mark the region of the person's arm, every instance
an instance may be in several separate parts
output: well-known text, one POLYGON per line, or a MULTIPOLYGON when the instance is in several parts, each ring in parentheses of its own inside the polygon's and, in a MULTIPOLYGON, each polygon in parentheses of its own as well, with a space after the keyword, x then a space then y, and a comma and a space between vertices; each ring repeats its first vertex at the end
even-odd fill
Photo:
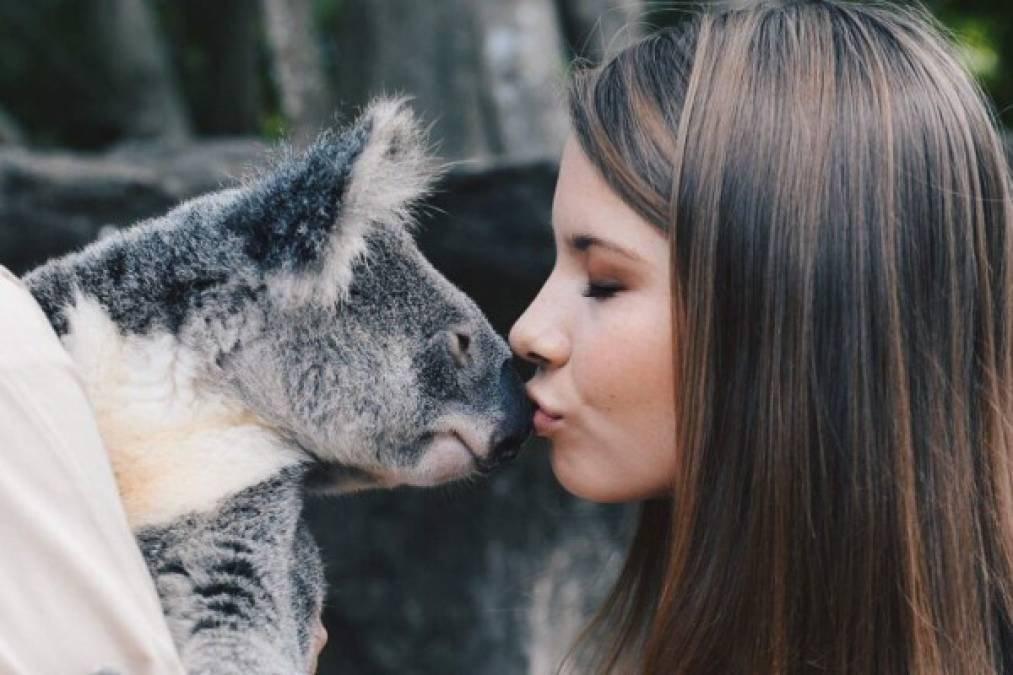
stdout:
POLYGON ((183 673, 153 585, 127 522, 90 406, 72 362, 33 298, 13 275, 0 266, 0 545, 0 673, 35 675, 116 672, 133 675, 183 673))

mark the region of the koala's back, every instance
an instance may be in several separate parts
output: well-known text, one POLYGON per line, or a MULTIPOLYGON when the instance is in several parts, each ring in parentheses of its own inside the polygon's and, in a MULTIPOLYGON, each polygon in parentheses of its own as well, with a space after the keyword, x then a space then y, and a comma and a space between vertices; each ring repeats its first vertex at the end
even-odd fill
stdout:
POLYGON ((188 673, 235 673, 273 675, 308 672, 313 656, 314 629, 318 624, 324 591, 324 580, 319 551, 301 517, 303 469, 294 467, 269 480, 249 488, 228 499, 214 512, 194 515, 165 526, 143 528, 136 536, 156 585, 172 636, 188 673))

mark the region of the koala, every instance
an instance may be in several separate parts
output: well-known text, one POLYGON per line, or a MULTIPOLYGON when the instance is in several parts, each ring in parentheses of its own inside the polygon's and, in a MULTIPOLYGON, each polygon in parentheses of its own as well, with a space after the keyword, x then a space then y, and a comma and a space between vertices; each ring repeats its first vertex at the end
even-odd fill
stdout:
POLYGON ((403 100, 376 100, 345 130, 325 133, 303 154, 290 153, 235 186, 188 201, 161 217, 145 221, 32 271, 23 278, 79 368, 113 467, 127 516, 152 574, 174 638, 189 673, 307 673, 319 627, 323 582, 320 555, 300 516, 305 488, 332 493, 405 485, 428 486, 487 472, 512 459, 530 432, 531 408, 507 347, 472 300, 441 276, 421 254, 412 238, 413 213, 439 174, 420 126, 403 100))

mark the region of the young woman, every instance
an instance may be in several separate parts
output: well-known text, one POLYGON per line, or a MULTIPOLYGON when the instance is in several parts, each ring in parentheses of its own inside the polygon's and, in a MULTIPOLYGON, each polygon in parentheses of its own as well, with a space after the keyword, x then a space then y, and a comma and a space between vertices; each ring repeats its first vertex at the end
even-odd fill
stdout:
POLYGON ((940 30, 923 10, 823 1, 760 4, 701 15, 682 28, 656 34, 574 79, 570 100, 574 134, 564 151, 552 218, 558 260, 543 289, 510 333, 515 352, 539 367, 529 385, 538 433, 551 440, 553 471, 568 491, 594 501, 643 501, 639 527, 617 586, 584 637, 602 673, 1013 673, 1013 235, 1009 175, 992 115, 940 30))

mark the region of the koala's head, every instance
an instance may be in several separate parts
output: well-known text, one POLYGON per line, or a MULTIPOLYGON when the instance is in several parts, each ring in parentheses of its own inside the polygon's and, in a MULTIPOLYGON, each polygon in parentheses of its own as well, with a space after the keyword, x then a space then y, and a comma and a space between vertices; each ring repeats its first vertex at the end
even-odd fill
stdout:
POLYGON ((531 410, 506 345, 473 302, 435 270, 418 249, 411 234, 412 209, 427 192, 436 173, 417 122, 402 102, 374 103, 358 121, 343 133, 324 136, 303 155, 283 162, 272 171, 219 200, 220 217, 216 227, 248 273, 246 283, 252 290, 241 331, 215 337, 220 348, 214 360, 231 392, 254 413, 332 469, 324 479, 340 489, 370 486, 431 485, 489 469, 513 456, 530 431, 531 410))

